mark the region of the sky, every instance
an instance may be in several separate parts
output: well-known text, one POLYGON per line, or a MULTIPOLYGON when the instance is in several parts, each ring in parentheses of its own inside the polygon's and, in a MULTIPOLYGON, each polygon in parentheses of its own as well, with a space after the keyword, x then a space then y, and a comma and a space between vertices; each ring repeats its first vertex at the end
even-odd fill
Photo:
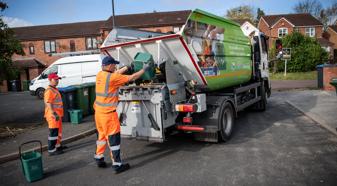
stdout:
MULTIPOLYGON (((112 0, 0 0, 1 1, 6 2, 9 8, 0 13, 5 22, 11 27, 41 25, 91 21, 104 20, 108 19, 112 14, 112 0)), ((223 17, 229 9, 243 5, 253 6, 255 9, 260 8, 267 14, 282 14, 293 13, 293 7, 300 1, 296 0, 114 0, 115 8, 115 15, 120 15, 138 13, 147 13, 155 11, 160 12, 164 11, 191 10, 198 8, 223 17)), ((320 0, 324 8, 332 4, 335 0, 320 0)))

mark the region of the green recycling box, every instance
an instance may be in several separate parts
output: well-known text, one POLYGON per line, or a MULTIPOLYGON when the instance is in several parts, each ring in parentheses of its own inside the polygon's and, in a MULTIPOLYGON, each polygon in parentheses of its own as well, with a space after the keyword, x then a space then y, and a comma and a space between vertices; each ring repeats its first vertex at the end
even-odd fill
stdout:
POLYGON ((89 113, 89 90, 88 86, 84 85, 76 85, 74 86, 76 89, 76 109, 81 109, 82 111, 83 116, 87 116, 89 113))
POLYGON ((72 109, 74 110, 70 110, 68 111, 70 115, 70 120, 72 124, 78 124, 82 122, 82 118, 83 118, 82 114, 82 110, 80 109, 72 109))
POLYGON ((150 69, 141 76, 141 79, 146 80, 152 80, 154 78, 155 74, 155 69, 154 62, 153 58, 151 54, 147 53, 138 52, 135 56, 134 59, 133 63, 134 67, 134 71, 137 72, 143 68, 143 64, 146 63, 146 64, 149 63, 150 67, 150 69))

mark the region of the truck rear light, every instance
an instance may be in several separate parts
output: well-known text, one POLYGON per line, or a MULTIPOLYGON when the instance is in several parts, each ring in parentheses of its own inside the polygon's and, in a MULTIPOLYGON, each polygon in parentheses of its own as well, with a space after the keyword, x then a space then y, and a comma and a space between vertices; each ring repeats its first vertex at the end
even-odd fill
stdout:
POLYGON ((177 104, 176 107, 176 111, 181 112, 195 112, 197 109, 197 105, 193 104, 177 104))
POLYGON ((187 123, 191 124, 193 120, 193 118, 191 117, 184 117, 183 119, 183 123, 187 123))
POLYGON ((177 128, 179 130, 188 131, 197 132, 201 132, 205 130, 205 128, 198 125, 178 125, 177 128))
POLYGON ((172 95, 176 95, 177 93, 177 91, 175 90, 171 90, 170 93, 172 95))

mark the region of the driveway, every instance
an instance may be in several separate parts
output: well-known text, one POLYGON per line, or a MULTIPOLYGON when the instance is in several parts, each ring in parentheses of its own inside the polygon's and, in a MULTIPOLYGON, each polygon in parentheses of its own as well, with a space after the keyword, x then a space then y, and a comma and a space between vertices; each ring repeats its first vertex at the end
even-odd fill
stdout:
POLYGON ((27 92, 10 92, 8 93, 4 93, 0 94, 0 126, 19 127, 23 127, 43 122, 44 105, 43 100, 37 99, 37 96, 32 96, 27 92))

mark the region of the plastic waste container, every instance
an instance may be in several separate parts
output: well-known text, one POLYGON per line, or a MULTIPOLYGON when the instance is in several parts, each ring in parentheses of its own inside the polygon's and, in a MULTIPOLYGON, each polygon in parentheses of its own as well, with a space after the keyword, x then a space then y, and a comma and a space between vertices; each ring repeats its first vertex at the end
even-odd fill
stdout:
POLYGON ((150 69, 141 76, 141 79, 146 80, 152 80, 154 78, 155 74, 155 68, 154 61, 152 55, 148 53, 143 53, 139 52, 135 55, 133 63, 135 72, 136 72, 142 69, 143 68, 143 64, 146 63, 146 64, 149 63, 150 67, 150 69))
POLYGON ((93 114, 94 112, 93 104, 94 104, 96 96, 95 87, 95 83, 87 83, 82 86, 88 87, 89 93, 89 114, 93 114))
POLYGON ((337 77, 335 77, 331 79, 330 84, 335 87, 336 93, 337 96, 337 77))
POLYGON ((64 115, 62 119, 63 122, 70 122, 70 116, 68 110, 76 109, 75 108, 76 88, 72 86, 67 86, 69 87, 59 88, 62 98, 64 113, 64 115))
POLYGON ((12 91, 18 92, 16 91, 21 91, 21 84, 20 80, 10 80, 9 83, 9 90, 12 91))
POLYGON ((72 109, 74 110, 70 110, 68 111, 70 115, 70 119, 72 124, 78 124, 82 122, 82 118, 83 118, 82 114, 82 110, 80 109, 72 109))
POLYGON ((324 85, 323 80, 323 69, 324 65, 322 63, 321 65, 317 65, 316 67, 317 71, 317 82, 318 88, 323 89, 323 83, 324 85))
POLYGON ((30 81, 28 80, 23 80, 22 83, 22 90, 25 91, 29 91, 29 87, 30 81))
POLYGON ((76 89, 76 109, 81 109, 82 111, 83 116, 87 116, 89 113, 89 88, 87 86, 83 85, 78 85, 74 86, 76 89))
POLYGON ((43 178, 43 173, 42 154, 42 145, 41 141, 35 140, 21 144, 19 147, 19 152, 22 168, 23 173, 28 182, 31 182, 39 180, 43 178), (31 151, 22 153, 22 146, 29 144, 31 143, 39 143, 40 145, 40 152, 31 151))

